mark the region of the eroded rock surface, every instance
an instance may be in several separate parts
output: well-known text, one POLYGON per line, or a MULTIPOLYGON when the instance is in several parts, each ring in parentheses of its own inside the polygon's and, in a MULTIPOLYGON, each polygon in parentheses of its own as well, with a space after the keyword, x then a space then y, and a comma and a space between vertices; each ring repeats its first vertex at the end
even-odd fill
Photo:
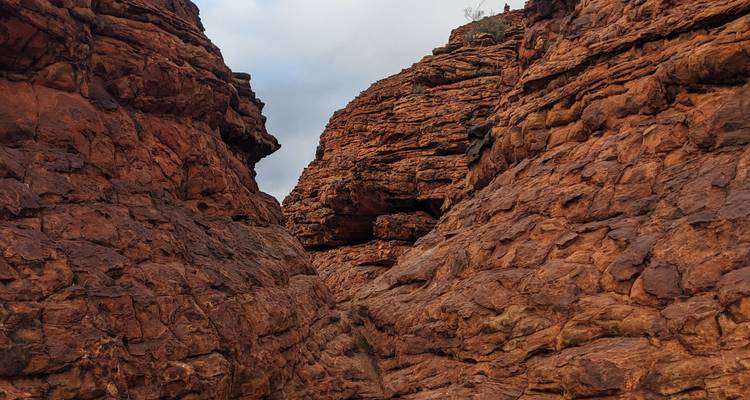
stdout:
POLYGON ((476 37, 459 29, 446 47, 434 50, 437 54, 390 78, 378 82, 333 116, 321 138, 316 158, 300 178, 299 184, 285 201, 285 211, 289 217, 288 227, 308 249, 318 249, 366 242, 373 239, 373 225, 379 216, 420 211, 436 217, 441 215, 445 201, 462 188, 467 169, 465 156, 469 143, 465 130, 487 119, 497 101, 497 94, 509 90, 513 81, 517 80, 517 70, 505 67, 514 64, 514 48, 520 44, 522 37, 512 21, 520 21, 520 13, 508 18, 506 35, 499 45, 493 37, 476 37))
POLYGON ((333 298, 315 272, 298 241, 284 231, 279 203, 257 189, 252 166, 261 158, 279 148, 276 140, 265 131, 262 104, 249 88, 249 75, 232 73, 202 31, 196 7, 187 0, 98 0, 34 1, 0 0, 0 399, 199 399, 343 398, 382 395, 373 367, 346 323, 332 308, 333 298))
POLYGON ((586 1, 534 0, 520 13, 505 14, 509 32, 501 40, 481 32, 466 36, 471 26, 456 30, 449 44, 402 73, 374 85, 333 118, 322 138, 319 154, 285 203, 289 226, 311 252, 314 263, 367 343, 389 397, 404 399, 745 399, 750 391, 750 91, 750 0, 594 0, 586 1), (382 241, 401 234, 396 215, 425 211, 440 219, 435 229, 417 241, 382 241), (463 64, 492 67, 484 73, 469 73, 463 64), (408 91, 413 82, 422 82, 418 91, 408 91))
POLYGON ((744 399, 750 391, 750 21, 749 0, 531 0, 523 12, 511 12, 456 29, 447 45, 402 73, 375 84, 331 120, 316 158, 286 202, 287 224, 303 245, 284 230, 279 205, 255 185, 253 164, 279 147, 263 126, 262 105, 249 88, 249 75, 232 73, 203 33, 195 5, 183 0, 0 0, 0 397, 10 399, 74 398, 427 399, 744 399))

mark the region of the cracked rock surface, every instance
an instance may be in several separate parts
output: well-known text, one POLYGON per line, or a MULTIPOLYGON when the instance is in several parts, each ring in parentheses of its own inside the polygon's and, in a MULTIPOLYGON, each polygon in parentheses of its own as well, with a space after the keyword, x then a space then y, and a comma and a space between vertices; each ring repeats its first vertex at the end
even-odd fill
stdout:
POLYGON ((377 83, 334 116, 322 137, 318 155, 284 204, 289 226, 307 248, 319 272, 369 348, 388 399, 746 399, 750 390, 750 29, 749 0, 533 0, 524 9, 494 17, 508 26, 502 39, 476 29, 475 23, 454 31, 449 43, 402 73, 377 83), (435 227, 415 242, 416 212, 439 219, 435 227))
POLYGON ((253 95, 247 74, 233 73, 224 64, 219 52, 204 35, 195 5, 185 0, 0 0, 0 399, 200 399, 343 398, 380 391, 371 363, 333 305, 333 299, 309 262, 300 243, 284 230, 279 203, 257 189, 252 166, 279 146, 265 130, 261 102, 253 95))
POLYGON ((249 74, 231 72, 203 32, 195 5, 185 0, 0 0, 0 398, 5 399, 670 399, 745 399, 750 387, 750 0, 530 0, 524 10, 509 12, 456 29, 445 46, 399 74, 376 83, 331 119, 314 160, 282 208, 255 185, 254 164, 280 146, 265 129, 261 103, 251 90, 249 74))

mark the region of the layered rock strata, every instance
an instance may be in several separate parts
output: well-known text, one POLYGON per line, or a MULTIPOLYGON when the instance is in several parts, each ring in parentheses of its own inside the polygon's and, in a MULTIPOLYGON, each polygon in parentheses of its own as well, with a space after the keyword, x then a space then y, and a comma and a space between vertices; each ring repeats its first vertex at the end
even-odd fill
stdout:
POLYGON ((302 245, 283 229, 279 204, 256 188, 252 165, 279 146, 265 130, 261 103, 250 90, 248 75, 232 73, 203 33, 195 5, 183 0, 0 0, 0 397, 10 399, 72 398, 429 399, 743 399, 750 391, 750 86, 750 2, 746 0, 532 0, 523 12, 507 13, 456 29, 447 45, 404 72, 374 85, 331 120, 316 158, 286 203, 287 223, 302 245))
POLYGON ((635 2, 538 0, 528 2, 523 13, 504 14, 508 33, 500 38, 469 26, 455 32, 449 45, 400 74, 379 82, 334 116, 321 141, 321 150, 285 203, 289 226, 311 252, 314 263, 366 341, 389 398, 412 399, 744 399, 750 391, 750 88, 750 2, 746 0, 644 0, 635 2), (425 211, 440 220, 430 233, 418 240, 387 241, 412 223, 390 215, 425 211), (458 80, 466 56, 477 65, 493 65, 493 71, 458 80), (444 142, 467 151, 464 157, 439 150, 444 142), (417 91, 407 91, 412 82, 426 82, 417 91), (376 222, 391 217, 391 225, 376 222))
POLYGON ((285 211, 289 217, 288 227, 308 249, 321 249, 366 242, 374 238, 373 227, 379 217, 397 214, 421 212, 436 218, 442 214, 444 202, 463 187, 467 169, 465 154, 470 144, 465 130, 487 120, 497 101, 497 95, 510 89, 519 71, 506 67, 514 64, 515 49, 522 40, 522 33, 514 22, 520 22, 521 14, 510 14, 507 20, 494 19, 506 28, 500 43, 489 33, 475 35, 465 29, 455 32, 448 46, 434 50, 436 54, 392 77, 378 82, 333 116, 321 138, 316 157, 300 178, 298 185, 285 201, 285 211))
POLYGON ((259 191, 254 179, 253 164, 279 147, 275 139, 265 131, 262 105, 249 87, 249 75, 232 73, 202 31, 196 6, 185 0, 40 0, 34 1, 0 0, 0 399, 199 399, 344 398, 381 392, 368 357, 332 305, 334 300, 314 271, 297 240, 284 231, 279 203, 259 191))

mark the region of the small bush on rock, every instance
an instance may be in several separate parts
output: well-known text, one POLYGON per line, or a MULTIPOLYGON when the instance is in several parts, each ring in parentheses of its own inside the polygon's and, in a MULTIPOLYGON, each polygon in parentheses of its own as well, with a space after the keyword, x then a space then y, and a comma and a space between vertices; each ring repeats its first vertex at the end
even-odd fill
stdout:
POLYGON ((465 18, 471 21, 475 22, 480 20, 486 17, 486 16, 490 16, 495 15, 492 9, 488 15, 485 10, 481 9, 486 0, 482 0, 476 7, 468 7, 464 9, 464 14, 465 18))
POLYGON ((471 29, 466 32, 463 37, 466 42, 471 41, 476 34, 481 33, 486 33, 491 35, 496 42, 500 42, 504 39, 509 27, 509 25, 505 18, 501 17, 487 17, 475 22, 471 29))
POLYGON ((427 90, 428 89, 427 86, 420 84, 413 84, 412 87, 412 94, 424 94, 427 90))

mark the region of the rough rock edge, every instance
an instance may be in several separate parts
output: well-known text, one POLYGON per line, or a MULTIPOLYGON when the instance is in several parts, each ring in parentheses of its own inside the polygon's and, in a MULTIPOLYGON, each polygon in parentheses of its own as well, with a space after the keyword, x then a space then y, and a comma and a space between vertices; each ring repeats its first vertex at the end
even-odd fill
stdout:
MULTIPOLYGON (((456 191, 458 199, 432 232, 415 243, 373 241, 353 246, 344 240, 327 242, 333 251, 310 246, 314 264, 356 324, 377 362, 383 381, 393 397, 409 399, 456 398, 529 399, 595 398, 742 398, 750 389, 747 258, 750 253, 750 213, 742 204, 747 201, 750 130, 747 106, 750 65, 748 1, 642 1, 627 4, 605 0, 587 1, 528 1, 520 46, 515 49, 520 68, 515 85, 499 95, 489 124, 469 131, 467 187, 456 191)), ((312 163, 285 205, 292 229, 303 240, 319 240, 304 227, 325 220, 333 203, 318 201, 308 187, 324 187, 319 179, 345 165, 327 154, 359 154, 345 145, 358 139, 356 129, 336 143, 334 122, 353 120, 362 112, 372 119, 370 132, 389 124, 388 118, 374 120, 368 104, 357 100, 335 115, 322 139, 322 158, 312 163)), ((461 52, 460 32, 444 47, 433 51, 437 57, 461 52)), ((404 77, 400 75, 374 85, 359 98, 368 99, 404 77)), ((361 179, 366 194, 373 180, 361 179)), ((351 221, 359 226, 356 213, 347 213, 351 221)))

